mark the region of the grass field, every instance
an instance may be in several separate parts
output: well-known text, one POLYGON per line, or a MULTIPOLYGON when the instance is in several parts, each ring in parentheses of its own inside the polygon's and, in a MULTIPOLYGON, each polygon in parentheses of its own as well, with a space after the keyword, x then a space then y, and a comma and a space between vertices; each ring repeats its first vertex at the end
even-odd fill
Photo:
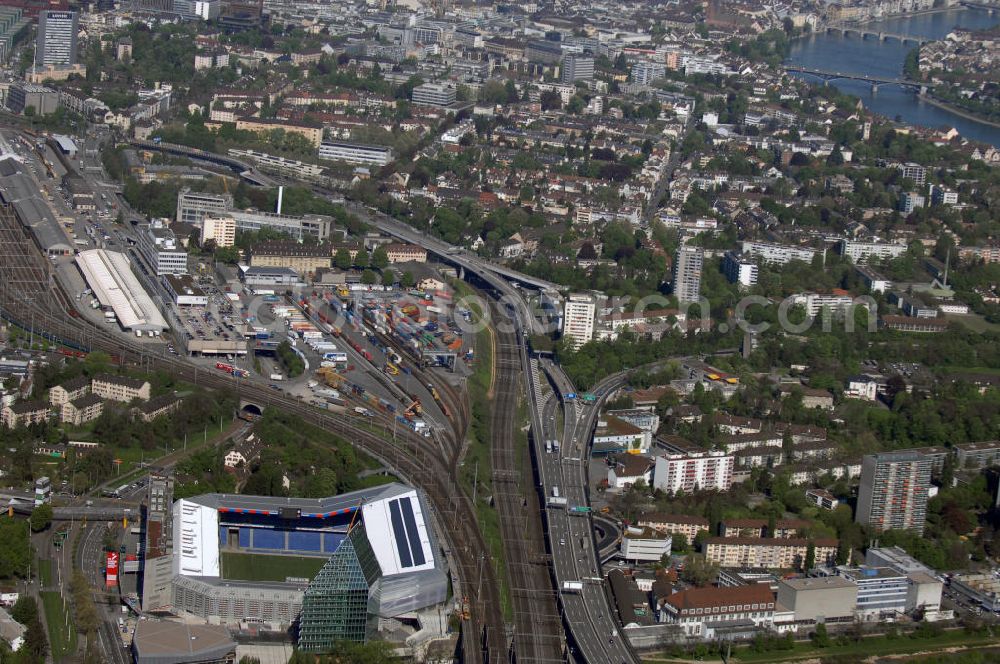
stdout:
POLYGON ((48 559, 38 559, 37 561, 38 573, 41 587, 47 587, 53 584, 53 561, 48 559))
POLYGON ((67 612, 63 607, 63 600, 59 592, 51 591, 40 592, 47 626, 51 652, 54 659, 58 661, 62 658, 73 654, 76 649, 76 635, 71 615, 67 621, 67 612))
POLYGON ((223 578, 231 580, 258 581, 285 581, 286 577, 313 578, 328 559, 322 558, 276 555, 263 555, 229 552, 221 552, 221 572, 223 578))

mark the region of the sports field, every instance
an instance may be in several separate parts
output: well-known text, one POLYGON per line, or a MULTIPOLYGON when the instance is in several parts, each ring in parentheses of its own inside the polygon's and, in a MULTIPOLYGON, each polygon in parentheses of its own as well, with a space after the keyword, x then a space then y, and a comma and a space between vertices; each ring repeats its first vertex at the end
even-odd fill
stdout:
POLYGON ((286 577, 313 578, 326 561, 326 558, 274 555, 264 555, 230 552, 221 552, 221 575, 223 579, 249 581, 285 581, 286 577))

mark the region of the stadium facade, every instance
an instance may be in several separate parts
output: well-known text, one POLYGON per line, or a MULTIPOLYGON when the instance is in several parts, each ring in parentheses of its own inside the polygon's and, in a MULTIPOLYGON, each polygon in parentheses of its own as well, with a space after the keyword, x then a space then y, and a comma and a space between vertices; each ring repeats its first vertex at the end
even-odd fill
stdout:
POLYGON ((416 617, 416 612, 445 602, 448 590, 446 564, 430 527, 425 499, 418 491, 399 482, 322 499, 311 499, 211 494, 177 500, 172 507, 172 612, 200 617, 208 622, 233 626, 252 624, 268 630, 284 631, 299 622, 300 647, 315 652, 327 651, 335 639, 363 641, 370 637, 381 619, 416 617), (267 566, 281 571, 286 560, 289 574, 283 578, 248 578, 247 570, 267 566), (311 579, 295 572, 311 560, 311 579))

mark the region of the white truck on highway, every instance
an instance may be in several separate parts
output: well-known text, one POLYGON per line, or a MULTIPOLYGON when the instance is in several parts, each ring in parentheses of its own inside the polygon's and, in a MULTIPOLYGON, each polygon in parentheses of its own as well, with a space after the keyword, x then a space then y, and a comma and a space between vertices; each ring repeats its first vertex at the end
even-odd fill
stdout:
POLYGON ((578 594, 582 592, 583 588, 583 583, 579 581, 564 581, 562 585, 562 593, 571 593, 578 594))

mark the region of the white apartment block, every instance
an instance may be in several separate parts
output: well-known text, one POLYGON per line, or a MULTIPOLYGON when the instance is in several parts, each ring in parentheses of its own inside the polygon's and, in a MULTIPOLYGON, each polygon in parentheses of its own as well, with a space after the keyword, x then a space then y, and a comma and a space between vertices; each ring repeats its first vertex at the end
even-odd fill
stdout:
POLYGON ((723 263, 724 272, 730 283, 738 283, 742 286, 747 287, 757 284, 759 268, 755 261, 750 256, 741 256, 730 251, 726 253, 723 263))
POLYGON ((564 303, 563 318, 563 336, 569 337, 574 349, 578 349, 593 338, 596 312, 596 303, 591 296, 584 294, 571 294, 564 303))
POLYGON ((835 562, 838 545, 837 539, 808 540, 803 538, 710 537, 705 540, 704 545, 706 559, 726 568, 801 569, 804 565, 811 542, 814 548, 815 562, 817 566, 831 565, 835 562))
POLYGON ((843 312, 849 309, 852 305, 857 304, 868 309, 868 304, 862 301, 855 302, 855 298, 845 292, 835 292, 833 293, 802 293, 791 296, 793 304, 803 306, 810 317, 816 317, 825 309, 835 312, 843 312))
POLYGON ((842 255, 849 257, 856 263, 871 258, 878 260, 883 260, 887 258, 896 258, 906 252, 907 248, 905 244, 874 242, 864 242, 844 239, 840 241, 839 250, 842 255))
POLYGON ((746 241, 742 243, 742 253, 761 258, 765 263, 778 264, 785 264, 792 260, 796 260, 811 263, 816 253, 815 249, 774 243, 746 241))
POLYGON ((675 493, 682 490, 688 493, 697 490, 710 490, 727 491, 731 486, 735 458, 722 452, 714 451, 701 453, 665 455, 657 456, 653 476, 653 487, 669 493, 675 493))
POLYGON ((92 381, 91 388, 92 393, 104 399, 112 400, 127 403, 136 398, 146 402, 150 397, 150 382, 128 377, 108 375, 107 374, 95 376, 92 381))
POLYGON ((343 162, 353 164, 383 166, 393 161, 393 150, 387 146, 358 144, 339 141, 323 141, 318 148, 318 155, 320 159, 343 162))

